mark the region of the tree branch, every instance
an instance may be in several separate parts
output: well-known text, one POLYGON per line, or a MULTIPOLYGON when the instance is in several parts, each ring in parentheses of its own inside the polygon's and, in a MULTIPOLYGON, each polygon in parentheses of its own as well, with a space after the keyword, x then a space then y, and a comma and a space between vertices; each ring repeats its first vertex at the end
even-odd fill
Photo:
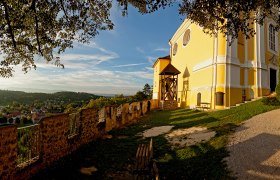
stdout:
POLYGON ((43 56, 42 49, 41 51, 41 46, 39 38, 39 30, 38 19, 36 9, 36 0, 33 0, 31 5, 30 8, 34 11, 35 17, 35 26, 36 36, 36 40, 38 45, 38 49, 39 53, 43 56))
POLYGON ((63 0, 60 0, 61 6, 64 13, 66 17, 67 22, 69 22, 69 21, 68 18, 69 20, 68 15, 66 9, 65 11, 63 0))
POLYGON ((10 36, 11 34, 12 42, 15 49, 16 47, 16 43, 13 32, 11 25, 10 19, 9 18, 9 14, 7 4, 3 1, 2 0, 3 7, 4 5, 5 13, 5 18, 7 22, 9 30, 10 36))

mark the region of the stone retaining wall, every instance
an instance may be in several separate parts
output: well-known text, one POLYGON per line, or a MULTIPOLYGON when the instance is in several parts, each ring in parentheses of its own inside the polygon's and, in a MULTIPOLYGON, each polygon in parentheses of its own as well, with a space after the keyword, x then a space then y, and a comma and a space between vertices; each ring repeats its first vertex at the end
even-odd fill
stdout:
POLYGON ((126 103, 121 106, 122 107, 120 116, 117 116, 117 107, 113 106, 105 107, 105 118, 104 122, 99 122, 98 109, 85 109, 79 112, 75 122, 77 126, 76 127, 76 134, 70 134, 70 121, 69 114, 63 114, 45 118, 40 121, 40 156, 38 160, 22 169, 17 169, 17 145, 18 141, 17 136, 17 127, 13 125, 9 126, 0 127, 0 179, 26 179, 30 177, 41 169, 46 167, 54 162, 78 149, 81 145, 86 144, 97 139, 113 129, 121 128, 136 122, 139 118, 150 110, 158 108, 158 104, 157 100, 149 100, 151 101, 135 102, 130 104, 126 103))
POLYGON ((6 180, 4 179, 11 179, 14 177, 16 170, 15 172, 17 153, 17 127, 14 125, 10 125, 12 126, 8 126, 0 127, 0 179, 6 180))

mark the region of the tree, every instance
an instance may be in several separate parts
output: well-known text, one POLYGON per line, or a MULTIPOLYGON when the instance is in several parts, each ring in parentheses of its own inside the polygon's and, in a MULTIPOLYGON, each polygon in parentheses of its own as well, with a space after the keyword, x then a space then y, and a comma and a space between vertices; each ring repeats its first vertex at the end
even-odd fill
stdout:
POLYGON ((145 93, 141 91, 138 91, 132 98, 132 100, 133 102, 142 101, 147 99, 147 95, 145 95, 145 93))
POLYGON ((152 89, 150 85, 146 83, 144 86, 143 91, 143 93, 148 97, 146 98, 151 99, 152 95, 152 89))
POLYGON ((280 20, 278 13, 278 9, 280 6, 280 1, 268 0, 242 0, 244 1, 236 0, 224 0, 220 1, 214 0, 183 0, 182 4, 180 4, 180 13, 185 15, 195 23, 199 24, 203 27, 205 32, 213 35, 214 34, 219 31, 223 32, 226 35, 231 36, 233 40, 238 37, 238 33, 241 32, 246 35, 246 38, 249 38, 255 34, 254 26, 250 26, 255 22, 262 25, 266 17, 270 17, 276 21, 277 25, 276 29, 278 29, 280 20))
MULTIPOLYGON (((32 67, 36 69, 35 58, 43 57, 47 62, 51 62, 60 67, 64 67, 60 60, 59 55, 67 49, 73 47, 73 42, 88 43, 90 39, 96 36, 101 30, 111 30, 113 27, 113 23, 110 19, 110 11, 112 4, 112 0, 89 0, 85 1, 75 0, 48 0, 44 1, 32 0, 15 1, 7 0, 0 0, 0 14, 2 18, 0 20, 0 53, 4 58, 0 63, 0 76, 5 77, 9 77, 13 75, 13 66, 21 64, 23 72, 28 72, 32 67)), ((238 37, 238 32, 243 32, 247 38, 254 35, 254 28, 250 27, 250 23, 255 22, 262 24, 265 17, 271 17, 276 20, 278 30, 280 22, 278 12, 280 1, 268 0, 219 0, 185 0, 180 1, 179 12, 204 28, 204 31, 212 35, 219 31, 234 38, 238 37), (251 16, 251 12, 256 12, 256 16, 251 16)), ((148 0, 116 0, 122 9, 123 15, 127 15, 129 4, 138 9, 141 14, 149 13, 173 4, 178 2, 171 0, 162 0, 158 1, 148 0)))

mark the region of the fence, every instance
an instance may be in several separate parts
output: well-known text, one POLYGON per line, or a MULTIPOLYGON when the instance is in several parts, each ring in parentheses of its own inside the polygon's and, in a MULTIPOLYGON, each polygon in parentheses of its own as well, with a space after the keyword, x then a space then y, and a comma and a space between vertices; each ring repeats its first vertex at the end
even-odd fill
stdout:
POLYGON ((69 133, 68 138, 74 137, 74 136, 78 134, 78 127, 80 119, 80 112, 76 112, 76 113, 69 114, 69 133))
POLYGON ((37 160, 39 159, 40 151, 40 127, 38 123, 37 125, 35 125, 24 127, 18 128, 18 143, 17 162, 17 167, 19 168, 23 168, 31 164, 37 160))

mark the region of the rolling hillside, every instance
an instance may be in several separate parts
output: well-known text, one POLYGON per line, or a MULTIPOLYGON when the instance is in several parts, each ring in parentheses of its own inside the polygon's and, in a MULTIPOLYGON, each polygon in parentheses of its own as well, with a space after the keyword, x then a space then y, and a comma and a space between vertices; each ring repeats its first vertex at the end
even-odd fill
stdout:
POLYGON ((5 106, 10 104, 14 102, 15 101, 21 103, 27 104, 31 104, 34 100, 37 100, 43 102, 47 100, 49 100, 64 101, 65 103, 70 102, 75 102, 88 101, 91 99, 95 99, 101 96, 98 96, 93 94, 77 92, 59 92, 48 94, 50 93, 28 93, 21 91, 20 91, 0 90, 0 106, 5 106))

